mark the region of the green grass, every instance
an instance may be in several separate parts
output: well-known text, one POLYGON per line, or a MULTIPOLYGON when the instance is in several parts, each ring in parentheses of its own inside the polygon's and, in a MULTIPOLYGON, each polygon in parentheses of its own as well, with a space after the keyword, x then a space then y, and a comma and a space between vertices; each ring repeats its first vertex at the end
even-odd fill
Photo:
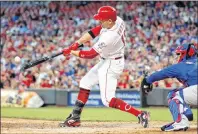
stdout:
MULTIPOLYGON (((18 118, 27 118, 36 119, 55 120, 64 120, 72 110, 72 108, 60 107, 45 107, 36 109, 26 108, 7 108, 3 107, 2 109, 1 107, 1 117, 18 118)), ((123 112, 119 110, 108 108, 89 108, 85 107, 83 110, 82 116, 81 120, 92 121, 137 121, 137 118, 134 116, 125 112, 123 112)), ((140 109, 150 111, 151 115, 151 120, 164 121, 171 121, 172 119, 172 117, 170 113, 168 108, 148 108, 142 109, 142 108, 140 109)), ((197 109, 193 109, 194 119, 194 121, 197 121, 197 109)))

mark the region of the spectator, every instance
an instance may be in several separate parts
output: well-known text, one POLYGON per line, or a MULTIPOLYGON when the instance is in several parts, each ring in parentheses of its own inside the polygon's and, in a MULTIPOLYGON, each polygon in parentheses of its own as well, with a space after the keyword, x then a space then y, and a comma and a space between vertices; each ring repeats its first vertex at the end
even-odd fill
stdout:
MULTIPOLYGON (((42 87, 43 83, 49 83, 43 87, 66 88, 77 89, 77 84, 86 71, 88 71, 98 60, 89 61, 78 59, 75 57, 71 57, 69 61, 60 56, 51 61, 41 64, 33 69, 31 76, 27 76, 23 74, 20 78, 19 66, 26 61, 36 59, 43 56, 60 51, 64 48, 72 44, 82 33, 85 29, 89 29, 97 23, 91 19, 98 8, 104 5, 109 5, 116 7, 120 16, 126 21, 126 63, 125 68, 128 72, 124 72, 118 83, 118 87, 123 89, 130 88, 139 88, 139 80, 144 70, 152 72, 169 65, 173 60, 173 52, 177 45, 187 42, 191 42, 198 46, 197 33, 198 20, 197 17, 198 8, 197 2, 189 1, 179 2, 181 3, 169 1, 152 2, 126 2, 122 1, 118 2, 113 1, 109 2, 102 1, 98 2, 92 2, 80 3, 62 1, 60 2, 32 2, 2 2, 1 7, 1 34, 1 44, 4 44, 1 62, 1 85, 4 88, 15 88, 23 82, 28 88, 35 87, 42 87), (15 56, 21 57, 21 63, 17 64, 13 60, 15 56), (51 79, 48 81, 42 81, 45 74, 51 79)), ((155 85, 166 88, 178 86, 177 82, 170 80, 166 80, 158 83, 155 85)), ((94 42, 88 42, 86 45, 91 46, 94 42)))

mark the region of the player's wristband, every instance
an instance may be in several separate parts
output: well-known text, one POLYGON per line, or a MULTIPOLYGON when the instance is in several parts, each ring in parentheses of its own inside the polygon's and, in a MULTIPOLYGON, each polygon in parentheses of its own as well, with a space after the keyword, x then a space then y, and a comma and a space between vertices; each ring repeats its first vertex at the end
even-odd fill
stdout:
POLYGON ((93 39, 95 38, 95 35, 94 34, 91 30, 89 31, 88 32, 93 39))
POLYGON ((87 51, 82 51, 82 49, 79 53, 79 57, 82 58, 91 59, 97 56, 98 54, 93 48, 87 51))

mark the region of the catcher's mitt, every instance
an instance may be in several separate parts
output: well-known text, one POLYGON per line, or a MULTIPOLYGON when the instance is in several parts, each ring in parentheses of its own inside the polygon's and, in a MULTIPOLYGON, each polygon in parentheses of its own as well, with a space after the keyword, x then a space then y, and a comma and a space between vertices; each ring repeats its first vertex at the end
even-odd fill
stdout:
POLYGON ((144 77, 141 83, 141 89, 144 94, 147 94, 152 91, 153 87, 153 85, 148 83, 147 84, 146 77, 144 77))

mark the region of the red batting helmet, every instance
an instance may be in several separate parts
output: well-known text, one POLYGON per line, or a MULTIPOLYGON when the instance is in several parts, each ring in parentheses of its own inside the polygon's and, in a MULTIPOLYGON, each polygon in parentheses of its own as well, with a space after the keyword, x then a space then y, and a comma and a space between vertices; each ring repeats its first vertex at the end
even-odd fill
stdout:
POLYGON ((97 20, 107 20, 111 19, 112 21, 116 21, 117 16, 116 13, 116 9, 110 6, 103 6, 98 9, 98 13, 94 15, 94 19, 97 20))

